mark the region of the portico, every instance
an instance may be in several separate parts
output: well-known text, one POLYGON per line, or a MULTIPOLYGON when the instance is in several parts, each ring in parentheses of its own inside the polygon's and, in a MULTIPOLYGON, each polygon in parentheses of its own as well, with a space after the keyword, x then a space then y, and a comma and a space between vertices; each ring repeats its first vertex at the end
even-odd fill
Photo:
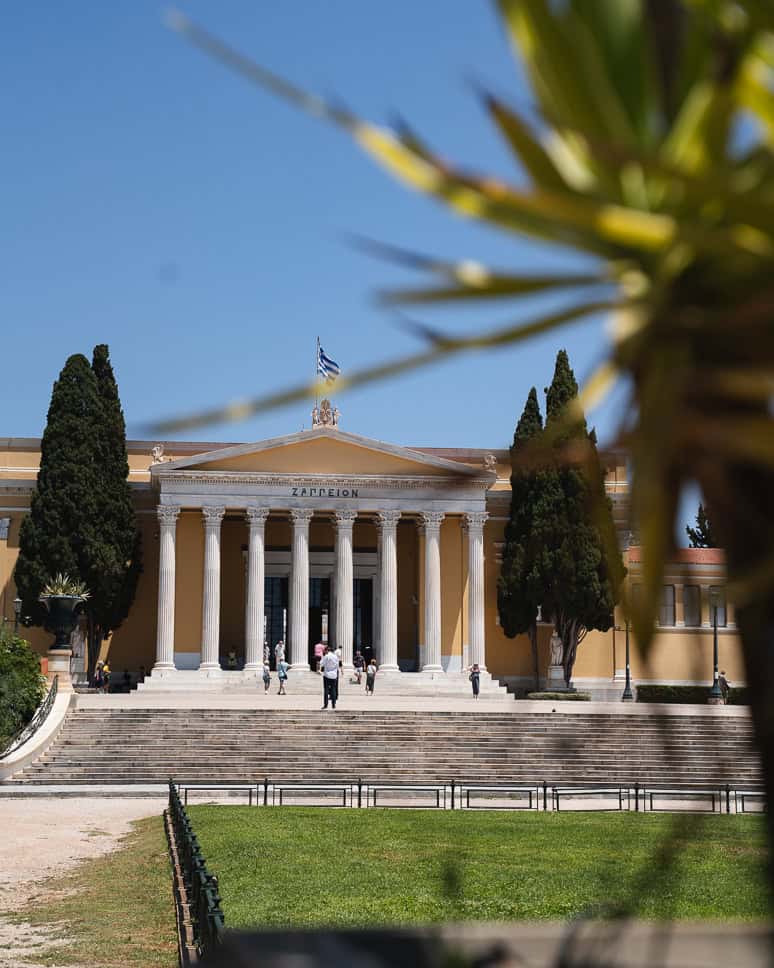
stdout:
POLYGON ((224 522, 245 540, 242 546, 244 593, 243 642, 236 643, 240 658, 240 678, 254 677, 260 670, 267 639, 277 629, 264 593, 273 578, 286 582, 287 607, 282 609, 287 655, 295 681, 310 673, 310 592, 316 579, 326 581, 328 640, 341 649, 345 675, 352 669, 354 647, 364 645, 364 627, 369 629, 381 680, 423 679, 441 685, 473 661, 486 668, 484 624, 484 528, 487 518, 485 494, 496 478, 493 470, 422 453, 327 427, 312 430, 154 465, 150 473, 157 495, 159 550, 156 659, 148 686, 196 681, 217 688, 224 676, 221 628, 224 561, 241 552, 222 540, 224 522), (203 536, 201 574, 201 617, 198 650, 179 640, 181 608, 190 629, 195 602, 177 600, 180 522, 186 520, 189 534, 197 517, 203 536), (455 582, 444 581, 441 532, 448 543, 457 542, 463 554, 454 556, 455 582), (450 627, 460 642, 456 650, 448 640, 450 627), (370 583, 370 595, 354 596, 370 583))

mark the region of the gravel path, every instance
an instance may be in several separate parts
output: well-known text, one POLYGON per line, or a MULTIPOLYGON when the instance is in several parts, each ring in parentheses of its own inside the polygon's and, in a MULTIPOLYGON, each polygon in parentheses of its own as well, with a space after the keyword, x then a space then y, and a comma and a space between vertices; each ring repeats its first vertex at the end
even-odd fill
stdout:
POLYGON ((23 924, 12 924, 7 917, 37 893, 46 878, 72 870, 80 861, 109 852, 130 829, 132 821, 162 813, 166 805, 163 799, 103 798, 13 799, 0 800, 0 869, 3 875, 0 885, 0 968, 25 968, 30 964, 26 959, 27 954, 53 948, 63 943, 49 932, 23 924))

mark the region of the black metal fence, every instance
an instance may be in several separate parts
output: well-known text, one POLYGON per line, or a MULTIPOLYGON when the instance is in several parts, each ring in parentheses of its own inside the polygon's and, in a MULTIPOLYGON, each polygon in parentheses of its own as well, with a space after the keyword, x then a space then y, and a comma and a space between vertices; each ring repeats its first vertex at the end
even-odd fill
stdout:
POLYGON ((19 748, 33 736, 41 727, 46 720, 53 706, 58 690, 58 675, 55 675, 47 694, 29 722, 12 736, 4 748, 0 749, 0 759, 4 758, 19 748))
POLYGON ((177 783, 177 789, 186 806, 191 794, 244 796, 249 806, 276 806, 301 805, 346 808, 416 808, 446 810, 478 810, 482 809, 539 811, 604 810, 643 812, 677 811, 725 814, 760 813, 767 810, 764 791, 737 788, 730 785, 683 788, 639 784, 619 784, 568 786, 550 784, 546 781, 529 784, 485 784, 455 780, 447 782, 413 784, 374 780, 328 781, 290 781, 265 777, 262 781, 238 783, 177 783))
POLYGON ((207 871, 206 864, 177 788, 174 782, 169 780, 169 815, 174 831, 181 871, 186 891, 195 944, 200 956, 221 944, 224 929, 224 920, 216 877, 207 871))

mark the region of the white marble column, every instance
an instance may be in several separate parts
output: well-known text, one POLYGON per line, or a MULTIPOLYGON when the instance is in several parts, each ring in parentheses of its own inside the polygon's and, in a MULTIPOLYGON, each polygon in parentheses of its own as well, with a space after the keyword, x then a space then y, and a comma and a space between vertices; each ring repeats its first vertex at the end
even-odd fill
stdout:
POLYGON ((465 516, 465 527, 468 538, 468 610, 469 620, 468 629, 469 659, 470 666, 477 663, 483 672, 486 668, 485 641, 484 551, 484 540, 483 536, 484 526, 489 514, 485 512, 467 512, 465 516))
POLYGON ((221 571, 220 548, 221 523, 225 513, 224 506, 202 507, 203 522, 205 531, 204 569, 202 616, 202 637, 200 671, 208 675, 218 675, 221 670, 219 656, 220 594, 221 571))
POLYGON ((351 673, 353 668, 353 570, 352 549, 353 529, 357 513, 353 510, 340 510, 335 513, 336 527, 336 569, 335 584, 336 588, 335 637, 335 647, 341 649, 344 675, 351 673))
POLYGON ((181 509, 176 506, 165 506, 161 505, 156 508, 160 527, 158 598, 156 660, 152 672, 163 674, 174 671, 175 592, 176 570, 176 524, 181 509))
POLYGON ((309 670, 309 649, 308 638, 309 616, 309 528, 313 513, 312 509, 291 509, 290 514, 293 526, 291 577, 289 597, 290 655, 291 670, 309 670))
POLYGON ((424 609, 425 661, 422 671, 435 673, 443 671, 441 660, 441 590, 440 567, 440 527, 444 517, 444 512, 431 511, 421 513, 425 542, 424 609))
POLYGON ((377 663, 381 660, 381 586, 382 538, 381 527, 378 520, 376 524, 377 543, 376 566, 376 574, 372 584, 372 639, 371 643, 377 663))
POLYGON ((381 536, 380 603, 379 611, 380 627, 379 639, 380 653, 377 659, 381 672, 399 672, 397 657, 397 550, 396 546, 397 526, 402 512, 394 510, 378 512, 381 536))
POLYGON ((249 528, 247 592, 245 623, 245 673, 256 673, 262 668, 263 660, 265 628, 264 611, 264 585, 265 569, 264 552, 265 526, 270 510, 264 507, 247 507, 246 512, 249 528))

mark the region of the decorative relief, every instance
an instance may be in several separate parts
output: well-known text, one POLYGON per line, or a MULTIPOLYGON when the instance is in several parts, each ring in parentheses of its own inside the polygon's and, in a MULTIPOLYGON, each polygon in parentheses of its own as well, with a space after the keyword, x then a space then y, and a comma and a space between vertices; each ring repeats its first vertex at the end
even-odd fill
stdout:
POLYGON ((490 452, 483 457, 483 461, 484 469, 488 472, 496 473, 497 465, 497 459, 495 455, 490 452))
POLYGON ((4 517, 0 519, 0 540, 7 540, 9 536, 10 527, 11 521, 11 517, 4 517))
POLYGON ((393 530, 396 528, 402 513, 400 510, 385 510, 377 512, 377 516, 378 526, 380 530, 393 530))
POLYGON ((151 447, 152 464, 156 464, 164 462, 164 448, 163 444, 159 443, 151 447))
POLYGON ((482 532, 485 524, 489 516, 488 512, 466 512, 464 516, 464 526, 466 530, 473 531, 482 532))
POLYGON ((180 513, 180 507, 176 506, 161 505, 156 508, 159 522, 163 526, 170 527, 174 527, 180 513))
POLYGON ((427 531, 438 530, 445 516, 445 512, 433 511, 421 511, 422 526, 427 531))
POLYGON ((225 514, 225 506, 203 506, 201 510, 202 512, 205 528, 219 526, 225 514))
POLYGON ((350 488, 354 487, 371 488, 382 490, 419 490, 430 488, 446 487, 452 490, 457 486, 487 488, 491 487, 491 478, 465 477, 413 477, 408 478, 368 476, 354 477, 312 476, 249 474, 242 472, 205 472, 180 470, 158 475, 161 482, 170 484, 178 482, 211 486, 240 484, 254 486, 285 487, 292 492, 292 486, 350 488))
POLYGON ((327 399, 322 399, 319 409, 316 405, 312 411, 312 427, 337 427, 340 415, 338 408, 332 408, 330 401, 327 399))
POLYGON ((355 510, 339 510, 335 512, 335 519, 337 528, 342 529, 352 529, 359 512, 355 510))
POLYGON ((249 522, 250 526, 257 526, 264 525, 270 513, 270 509, 266 507, 258 507, 248 506, 245 511, 245 515, 249 522))
POLYGON ((314 513, 313 509, 307 508, 294 508, 289 511, 290 516, 295 526, 302 525, 308 525, 312 518, 314 513))

